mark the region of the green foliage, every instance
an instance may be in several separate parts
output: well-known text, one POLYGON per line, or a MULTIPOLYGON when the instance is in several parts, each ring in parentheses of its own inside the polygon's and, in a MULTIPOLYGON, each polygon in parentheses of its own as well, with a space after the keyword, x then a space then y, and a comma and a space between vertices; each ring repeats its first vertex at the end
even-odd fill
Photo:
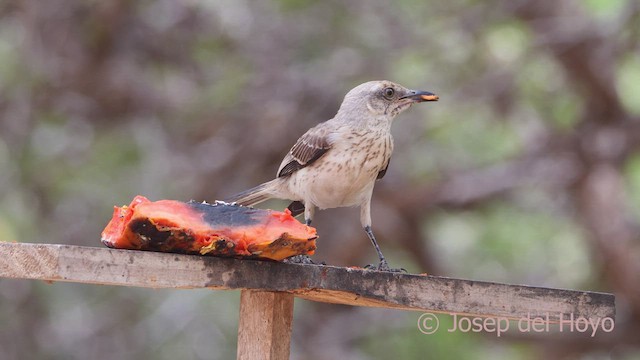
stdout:
POLYGON ((640 154, 637 154, 629 159, 626 165, 626 169, 625 173, 627 182, 627 187, 630 195, 628 203, 633 210, 637 218, 640 218, 640 154))
POLYGON ((628 0, 584 0, 585 9, 595 16, 606 19, 607 18, 613 18, 617 15, 623 10, 625 5, 630 1, 628 0))
POLYGON ((640 55, 637 53, 627 55, 619 66, 617 73, 617 88, 623 103, 629 112, 637 116, 640 115, 640 101, 638 101, 640 92, 640 55))
POLYGON ((436 155, 441 161, 461 168, 485 165, 509 158, 518 153, 521 148, 518 137, 515 132, 513 123, 502 122, 495 118, 496 114, 490 112, 484 107, 459 105, 455 114, 439 114, 446 118, 444 120, 436 119, 437 125, 430 128, 427 135, 428 140, 437 144, 437 148, 440 153, 436 155))
POLYGON ((486 30, 485 40, 487 49, 493 58, 503 65, 508 65, 519 62, 526 53, 531 44, 530 41, 530 35, 524 25, 517 21, 509 21, 511 22, 500 23, 493 25, 486 30))
POLYGON ((560 287, 588 283, 590 274, 587 249, 581 240, 579 231, 570 219, 559 217, 555 214, 559 209, 547 208, 547 203, 553 203, 552 199, 545 198, 543 194, 533 191, 523 191, 518 204, 498 202, 489 204, 480 211, 452 214, 443 213, 438 217, 431 220, 430 235, 438 252, 441 256, 443 267, 456 276, 479 278, 495 281, 514 282, 527 280, 542 285, 560 287))

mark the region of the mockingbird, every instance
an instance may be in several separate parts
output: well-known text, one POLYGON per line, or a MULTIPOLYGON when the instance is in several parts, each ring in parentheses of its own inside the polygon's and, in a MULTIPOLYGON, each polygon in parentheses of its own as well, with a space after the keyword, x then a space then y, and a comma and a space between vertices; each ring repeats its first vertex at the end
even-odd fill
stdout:
POLYGON ((316 206, 321 209, 354 206, 360 206, 360 220, 379 257, 377 270, 391 271, 378 245, 371 227, 370 204, 375 181, 382 178, 387 170, 393 149, 393 140, 390 130, 393 119, 399 114, 415 103, 438 100, 438 96, 429 92, 410 90, 398 84, 388 81, 370 81, 356 87, 347 93, 335 117, 312 128, 299 138, 284 158, 278 170, 276 179, 262 184, 238 194, 227 200, 241 205, 252 206, 271 198, 294 200, 288 207, 295 216, 304 212, 305 223, 310 226, 316 206))

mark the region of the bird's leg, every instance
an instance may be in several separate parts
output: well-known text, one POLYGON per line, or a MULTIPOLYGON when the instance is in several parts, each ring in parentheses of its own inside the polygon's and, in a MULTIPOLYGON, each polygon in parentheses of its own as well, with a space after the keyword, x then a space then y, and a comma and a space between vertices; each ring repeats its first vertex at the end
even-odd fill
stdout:
POLYGON ((305 202, 304 205, 304 212, 305 224, 309 226, 311 224, 315 211, 315 206, 309 202, 305 202))
POLYGON ((372 264, 366 266, 365 268, 374 268, 381 271, 391 271, 386 260, 380 249, 378 244, 372 231, 371 226, 367 225, 364 229, 372 243, 379 257, 379 263, 377 267, 372 264))
POLYGON ((371 264, 365 266, 365 269, 369 269, 381 271, 394 272, 408 272, 403 268, 390 268, 378 245, 372 230, 370 226, 365 226, 364 229, 375 248, 376 251, 379 257, 379 262, 378 266, 371 264))
POLYGON ((383 254, 382 253, 374 235, 371 227, 370 206, 370 200, 361 205, 361 222, 379 257, 379 262, 378 266, 371 264, 364 267, 367 269, 374 269, 379 271, 400 272, 406 272, 406 270, 401 268, 397 269, 390 268, 383 254))

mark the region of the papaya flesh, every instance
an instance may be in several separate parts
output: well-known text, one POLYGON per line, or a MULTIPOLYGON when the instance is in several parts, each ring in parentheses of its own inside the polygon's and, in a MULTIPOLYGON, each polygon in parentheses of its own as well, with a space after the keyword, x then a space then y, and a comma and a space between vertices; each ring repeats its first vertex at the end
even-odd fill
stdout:
POLYGON ((315 240, 318 236, 315 228, 303 224, 294 218, 288 210, 284 212, 259 209, 220 202, 212 204, 169 200, 151 201, 143 196, 136 196, 128 206, 114 207, 113 217, 102 233, 101 242, 110 248, 129 249, 242 258, 269 259, 279 261, 295 255, 312 255, 316 248, 315 240))

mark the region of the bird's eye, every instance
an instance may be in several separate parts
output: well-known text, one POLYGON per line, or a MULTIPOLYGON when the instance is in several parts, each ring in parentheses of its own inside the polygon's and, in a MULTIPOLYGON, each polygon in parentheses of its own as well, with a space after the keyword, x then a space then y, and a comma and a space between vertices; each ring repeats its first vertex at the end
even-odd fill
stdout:
POLYGON ((384 97, 388 99, 392 99, 395 93, 395 91, 392 87, 388 87, 384 89, 383 92, 384 97))

